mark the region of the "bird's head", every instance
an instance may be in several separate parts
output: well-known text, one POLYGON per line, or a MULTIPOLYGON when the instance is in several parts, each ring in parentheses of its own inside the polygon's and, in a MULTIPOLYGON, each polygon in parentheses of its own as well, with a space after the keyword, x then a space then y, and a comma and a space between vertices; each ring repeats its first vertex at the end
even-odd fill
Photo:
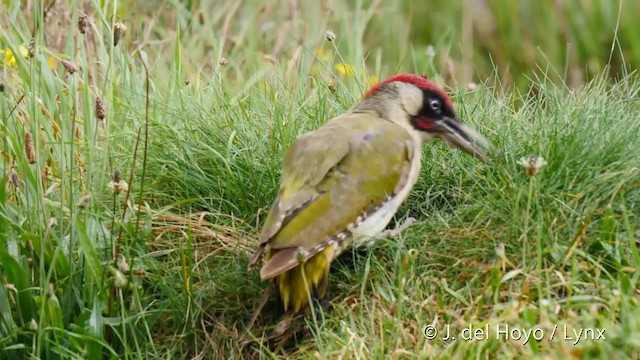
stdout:
POLYGON ((487 152, 491 149, 490 143, 480 134, 466 124, 458 120, 451 100, 443 90, 425 77, 412 74, 399 74, 382 81, 371 88, 354 108, 354 112, 363 111, 374 111, 381 117, 387 120, 392 121, 404 127, 418 138, 427 141, 437 138, 444 140, 449 146, 459 148, 483 161, 487 152))

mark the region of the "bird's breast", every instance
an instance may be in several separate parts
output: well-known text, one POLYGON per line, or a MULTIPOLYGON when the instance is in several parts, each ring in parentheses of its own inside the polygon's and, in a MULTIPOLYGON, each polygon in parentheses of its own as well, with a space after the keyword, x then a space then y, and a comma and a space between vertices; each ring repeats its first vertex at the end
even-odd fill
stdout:
POLYGON ((372 239, 379 235, 387 226, 399 208, 408 196, 411 190, 417 181, 421 166, 421 147, 419 143, 416 143, 414 148, 410 171, 406 182, 403 188, 381 205, 377 210, 373 212, 356 227, 352 231, 353 237, 352 241, 354 246, 359 246, 371 243, 372 239))

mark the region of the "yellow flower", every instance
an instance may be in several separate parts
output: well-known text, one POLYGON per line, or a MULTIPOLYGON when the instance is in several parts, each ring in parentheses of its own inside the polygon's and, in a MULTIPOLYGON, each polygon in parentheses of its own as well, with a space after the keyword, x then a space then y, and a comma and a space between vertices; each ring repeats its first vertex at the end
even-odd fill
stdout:
POLYGON ((3 56, 4 58, 4 64, 7 66, 13 66, 15 63, 15 58, 11 50, 0 50, 0 56, 3 56))
MULTIPOLYGON (((12 50, 7 48, 6 50, 0 50, 0 54, 4 55, 4 63, 8 66, 14 66, 18 63, 17 62, 16 58, 12 50)), ((26 58, 30 57, 29 56, 29 50, 26 46, 20 45, 18 49, 22 56, 26 58)))
POLYGON ((363 78, 367 79, 369 86, 373 86, 377 84, 379 80, 379 78, 375 75, 369 75, 366 70, 367 69, 363 69, 360 74, 363 78))
POLYGON ((316 57, 323 61, 328 61, 330 57, 329 51, 323 48, 319 48, 315 50, 315 53, 316 57))
POLYGON ((377 76, 373 75, 372 75, 368 77, 369 85, 372 86, 373 86, 377 84, 379 80, 377 76))
MULTIPOLYGON (((5 51, 0 49, 0 56, 4 55, 4 64, 9 67, 13 67, 17 66, 17 60, 14 53, 8 47, 5 51)), ((31 56, 29 48, 23 45, 19 45, 18 49, 23 58, 30 58, 31 56)), ((47 56, 47 63, 50 69, 54 69, 56 66, 55 59, 51 56, 47 56)))
POLYGON ((52 56, 48 56, 47 58, 47 62, 50 69, 52 69, 52 70, 56 68, 56 64, 54 58, 52 56))
POLYGON ((354 72, 354 68, 352 64, 348 64, 339 63, 335 65, 335 69, 340 73, 345 76, 349 77, 353 76, 354 72))

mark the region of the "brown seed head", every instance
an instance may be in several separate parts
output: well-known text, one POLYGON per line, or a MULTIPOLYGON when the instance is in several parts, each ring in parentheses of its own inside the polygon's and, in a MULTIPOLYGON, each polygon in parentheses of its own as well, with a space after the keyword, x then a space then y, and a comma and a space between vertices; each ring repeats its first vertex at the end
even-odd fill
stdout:
POLYGON ((78 202, 77 206, 82 209, 86 208, 89 204, 91 200, 92 194, 89 193, 89 194, 82 196, 78 202))
POLYGON ((327 83, 328 88, 332 93, 336 93, 337 91, 337 86, 335 82, 336 81, 330 80, 327 83))
POLYGON ((121 178, 121 174, 119 170, 115 168, 112 179, 115 182, 120 182, 121 178))
POLYGON ((32 136, 30 132, 26 131, 24 135, 24 141, 25 151, 29 164, 33 164, 36 162, 32 136))
POLYGON ((80 14, 77 21, 77 27, 79 31, 81 34, 85 34, 89 24, 88 18, 86 14, 80 14))
POLYGON ((28 58, 32 58, 35 54, 36 49, 35 44, 35 37, 32 37, 29 43, 28 48, 28 53, 26 57, 28 58))
POLYGON ((98 96, 97 98, 96 96, 96 104, 95 113, 96 117, 100 120, 104 119, 106 115, 105 105, 102 99, 98 96))
POLYGON ((114 37, 114 46, 117 46, 123 37, 126 31, 126 26, 121 22, 117 22, 114 27, 113 35, 114 37))
POLYGON ((12 171, 9 176, 9 179, 16 189, 17 188, 20 186, 20 181, 18 173, 14 171, 12 171))
POLYGON ((69 74, 73 74, 78 70, 76 66, 72 63, 71 62, 66 60, 62 60, 62 63, 65 69, 69 74))

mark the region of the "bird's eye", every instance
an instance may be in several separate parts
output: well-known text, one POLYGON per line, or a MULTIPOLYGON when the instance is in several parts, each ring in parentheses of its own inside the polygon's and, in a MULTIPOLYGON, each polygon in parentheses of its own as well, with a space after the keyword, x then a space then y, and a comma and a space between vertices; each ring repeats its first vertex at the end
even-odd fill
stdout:
POLYGON ((439 113, 441 109, 441 105, 440 100, 434 98, 429 101, 429 105, 432 110, 438 113, 439 113))

